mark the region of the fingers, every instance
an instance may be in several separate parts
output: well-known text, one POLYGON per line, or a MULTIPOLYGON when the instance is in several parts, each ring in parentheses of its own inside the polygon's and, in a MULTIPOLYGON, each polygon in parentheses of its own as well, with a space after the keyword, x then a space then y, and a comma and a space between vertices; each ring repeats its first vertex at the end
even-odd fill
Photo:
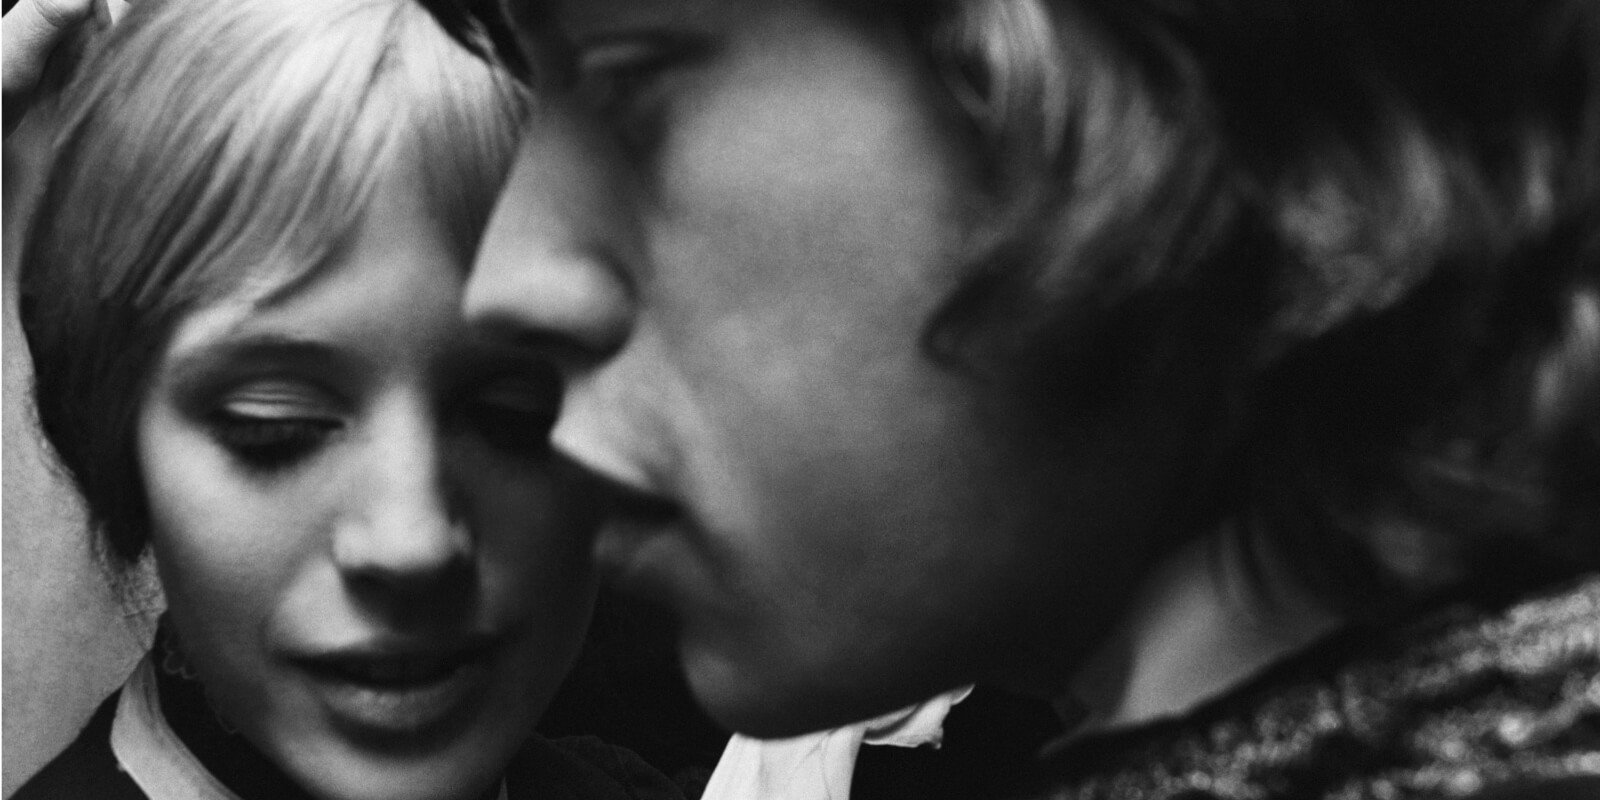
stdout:
POLYGON ((126 12, 129 6, 129 0, 104 0, 104 2, 94 2, 96 18, 103 28, 119 21, 126 12))
POLYGON ((0 64, 0 77, 3 81, 3 89, 5 133, 9 134, 27 110, 29 99, 42 74, 49 55, 65 36, 95 13, 96 0, 20 0, 0 21, 0 33, 3 37, 3 60, 0 64))

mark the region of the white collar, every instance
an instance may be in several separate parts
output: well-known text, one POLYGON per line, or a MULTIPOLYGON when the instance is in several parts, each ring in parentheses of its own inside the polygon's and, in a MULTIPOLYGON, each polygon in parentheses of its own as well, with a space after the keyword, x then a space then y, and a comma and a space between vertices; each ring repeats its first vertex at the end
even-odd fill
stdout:
MULTIPOLYGON (((110 742, 113 753, 120 767, 151 800, 242 800, 205 768, 170 727, 160 709, 159 693, 152 658, 147 656, 139 664, 123 687, 111 729, 110 742)), ((502 780, 497 800, 507 800, 507 786, 502 780)))
POLYGON ((171 729, 160 709, 158 687, 151 658, 146 657, 139 664, 123 688, 111 730, 111 747, 119 765, 151 800, 241 800, 205 768, 171 729))
POLYGON ((1080 670, 1057 705, 1064 718, 1076 717, 1082 724, 1048 750, 1082 734, 1126 727, 1184 713, 1246 680, 1265 667, 1331 633, 1341 624, 1341 617, 1320 605, 1292 580, 1284 566, 1269 553, 1259 553, 1258 569, 1250 568, 1250 547, 1233 527, 1227 526, 1172 553, 1141 583, 1117 631, 1080 670))

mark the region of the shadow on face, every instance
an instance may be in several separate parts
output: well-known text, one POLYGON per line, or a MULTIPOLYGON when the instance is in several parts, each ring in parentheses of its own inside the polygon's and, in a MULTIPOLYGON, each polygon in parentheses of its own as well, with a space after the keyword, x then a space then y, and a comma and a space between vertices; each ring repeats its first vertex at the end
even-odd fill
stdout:
POLYGON ((623 588, 668 604, 682 621, 682 657, 695 693, 719 723, 756 735, 786 735, 881 713, 1038 655, 1027 643, 1045 629, 1073 650, 1101 629, 1137 560, 1170 474, 1148 466, 1171 461, 1170 423, 1150 424, 1148 408, 1107 415, 1046 444, 971 378, 936 364, 922 347, 926 324, 962 277, 961 257, 972 219, 973 172, 921 65, 903 40, 863 19, 808 3, 702 1, 670 4, 606 2, 566 6, 557 15, 578 48, 579 91, 534 121, 465 290, 467 316, 487 332, 559 359, 567 382, 554 445, 616 485, 620 501, 597 546, 601 562, 623 588))

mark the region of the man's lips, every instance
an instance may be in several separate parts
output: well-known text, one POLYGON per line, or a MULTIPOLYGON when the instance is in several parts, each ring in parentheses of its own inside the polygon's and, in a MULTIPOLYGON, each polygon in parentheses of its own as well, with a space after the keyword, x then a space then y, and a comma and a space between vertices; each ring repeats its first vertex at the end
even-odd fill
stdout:
POLYGON ((595 562, 603 578, 616 588, 650 602, 664 603, 670 607, 681 610, 681 604, 709 588, 694 577, 702 574, 697 565, 697 542, 701 539, 688 515, 671 506, 656 507, 650 514, 615 514, 603 523, 594 540, 592 551, 595 562))
POLYGON ((618 481, 602 475, 595 475, 596 479, 601 483, 601 500, 610 519, 632 527, 644 528, 665 526, 679 520, 684 516, 684 509, 668 495, 661 492, 618 481))
POLYGON ((609 560, 606 556, 638 545, 640 541, 653 535, 684 526, 688 520, 684 508, 663 494, 603 478, 604 482, 602 500, 605 510, 605 517, 595 551, 604 563, 609 560))

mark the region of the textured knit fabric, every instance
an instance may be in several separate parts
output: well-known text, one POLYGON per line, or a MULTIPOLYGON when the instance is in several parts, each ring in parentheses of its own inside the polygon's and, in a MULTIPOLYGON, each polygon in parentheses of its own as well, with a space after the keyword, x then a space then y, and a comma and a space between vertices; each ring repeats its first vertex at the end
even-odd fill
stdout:
POLYGON ((1379 630, 1350 630, 1273 668, 1241 688, 1181 718, 1072 742, 1050 756, 1047 781, 1033 796, 1062 799, 1175 800, 1284 798, 1393 799, 1402 798, 1600 798, 1600 576, 1593 576, 1493 611, 1461 605, 1429 614, 1413 624, 1379 630))

